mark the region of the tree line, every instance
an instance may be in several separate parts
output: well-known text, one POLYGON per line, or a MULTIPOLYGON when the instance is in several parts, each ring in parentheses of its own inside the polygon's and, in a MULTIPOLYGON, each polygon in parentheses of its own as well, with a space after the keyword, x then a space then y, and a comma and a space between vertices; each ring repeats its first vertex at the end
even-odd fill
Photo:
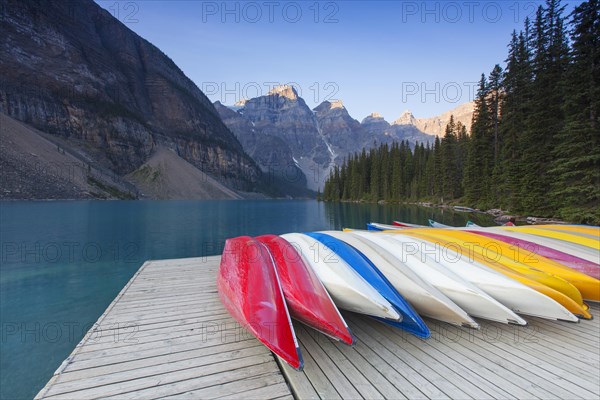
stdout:
POLYGON ((351 156, 339 167, 334 168, 325 184, 321 198, 327 201, 427 201, 462 204, 483 209, 500 208, 513 212, 549 217, 559 217, 576 222, 600 224, 600 0, 590 0, 577 5, 569 16, 565 16, 565 7, 560 0, 547 0, 544 6, 540 6, 533 21, 527 19, 521 31, 512 33, 504 69, 497 64, 488 75, 482 74, 475 100, 475 106, 470 133, 462 124, 451 119, 442 138, 436 138, 433 144, 416 144, 412 150, 407 142, 387 144, 351 156))

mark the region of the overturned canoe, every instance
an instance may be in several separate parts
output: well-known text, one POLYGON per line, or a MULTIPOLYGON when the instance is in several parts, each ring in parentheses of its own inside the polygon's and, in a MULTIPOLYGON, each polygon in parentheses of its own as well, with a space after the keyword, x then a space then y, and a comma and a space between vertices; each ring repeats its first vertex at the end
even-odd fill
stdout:
POLYGON ((561 263, 569 267, 596 279, 600 279, 600 264, 595 263, 561 251, 550 247, 544 246, 535 242, 525 240, 497 233, 481 230, 467 230, 469 232, 499 240, 518 247, 528 254, 535 253, 561 263))
POLYGON ((347 263, 384 297, 385 299, 389 301, 402 316, 401 321, 390 321, 390 324, 405 330, 417 336, 425 338, 430 337, 430 332, 427 326, 406 300, 397 292, 393 286, 377 268, 372 264, 370 260, 357 250, 346 243, 332 236, 322 233, 307 233, 305 234, 319 241, 331 249, 347 263))
MULTIPOLYGON (((502 241, 464 231, 452 230, 427 230, 426 234, 441 234, 447 237, 462 239, 483 250, 486 256, 494 258, 513 269, 520 271, 548 286, 565 293, 586 310, 588 306, 583 303, 583 298, 595 301, 600 301, 600 282, 596 279, 539 254, 519 251, 519 248, 502 241), (570 285, 564 285, 565 280, 570 285)), ((588 312, 581 315, 586 318, 591 318, 588 312)))
POLYGON ((236 321, 243 326, 261 342, 293 368, 301 370, 303 366, 303 361, 279 281, 278 276, 267 248, 255 239, 247 236, 243 236, 227 240, 223 251, 217 279, 217 286, 221 302, 236 321))
POLYGON ((533 242, 537 244, 552 248, 557 250, 586 260, 595 263, 600 263, 600 254, 599 252, 588 247, 568 242, 553 238, 544 237, 516 231, 509 231, 500 227, 493 227, 491 228, 484 228, 488 231, 507 236, 519 239, 533 242))
POLYGON ((506 280, 501 280, 488 271, 466 264, 465 260, 454 257, 449 261, 448 257, 440 251, 439 246, 432 245, 429 241, 398 234, 389 236, 400 243, 403 247, 403 251, 414 254, 432 270, 438 271, 438 276, 445 275, 446 282, 438 283, 440 289, 450 291, 446 294, 451 298, 463 309, 472 316, 478 317, 499 322, 526 325, 526 321, 517 315, 510 309, 494 298, 491 294, 484 290, 482 286, 494 291, 495 294, 513 288, 512 284, 506 280))
POLYGON ((357 231, 354 233, 382 247, 395 256, 398 260, 411 269, 424 280, 442 292, 464 311, 463 320, 459 325, 475 328, 479 328, 479 324, 468 315, 477 308, 480 300, 479 291, 471 289, 470 285, 435 263, 429 263, 421 258, 421 253, 417 252, 413 253, 405 251, 401 244, 388 235, 384 235, 377 233, 361 232, 357 231))
POLYGON ((598 252, 600 249, 600 241, 598 238, 591 236, 584 236, 562 230, 557 230, 538 227, 502 227, 502 229, 509 231, 521 232, 539 236, 557 239, 568 242, 587 247, 598 252))
POLYGON ((403 227, 398 226, 394 225, 390 225, 373 222, 369 223, 367 223, 367 230, 375 231, 392 230, 403 229, 403 227))
POLYGON ((600 228, 596 226, 574 225, 559 225, 554 224, 550 225, 535 225, 536 228, 553 230, 566 232, 584 235, 595 239, 600 241, 600 228))
POLYGON ((305 262, 293 246, 283 239, 275 235, 265 235, 255 238, 268 248, 279 276, 285 299, 292 317, 318 331, 352 346, 354 339, 340 313, 315 273, 305 262))
POLYGON ((393 226, 404 227, 404 228, 409 227, 414 228, 418 228, 427 227, 423 225, 413 224, 401 221, 394 220, 393 222, 393 226))
POLYGON ((545 287, 491 260, 487 260, 483 257, 456 243, 440 238, 412 233, 411 237, 421 238, 437 245, 451 268, 460 268, 456 261, 466 261, 469 267, 473 268, 472 272, 465 271, 467 279, 473 281, 490 295, 516 313, 540 317, 553 320, 562 319, 573 322, 577 321, 576 317, 560 304, 547 295, 548 293, 557 295, 562 298, 567 297, 549 288, 545 287), (477 268, 487 269, 498 274, 490 280, 483 280, 484 276, 479 275, 477 268))

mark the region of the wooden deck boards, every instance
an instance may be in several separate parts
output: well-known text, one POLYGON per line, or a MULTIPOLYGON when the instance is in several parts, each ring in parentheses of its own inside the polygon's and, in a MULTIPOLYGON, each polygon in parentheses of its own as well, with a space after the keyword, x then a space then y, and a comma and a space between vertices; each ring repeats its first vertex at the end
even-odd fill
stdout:
POLYGON ((291 392, 272 353, 257 340, 244 331, 227 313, 218 298, 215 279, 220 257, 151 261, 145 263, 111 304, 95 325, 36 397, 54 399, 125 398, 129 399, 180 398, 292 398, 291 392))
POLYGON ((529 398, 598 399, 600 395, 600 330, 596 322, 600 319, 600 307, 593 303, 590 308, 595 319, 577 324, 550 321, 527 317, 529 325, 525 327, 507 325, 479 320, 482 329, 478 331, 452 326, 427 319, 426 322, 432 331, 432 337, 425 341, 357 314, 343 313, 357 339, 357 344, 352 348, 336 342, 318 333, 297 325, 298 338, 304 355, 309 352, 311 360, 317 360, 318 368, 307 365, 304 372, 298 372, 283 366, 283 371, 295 394, 301 398, 343 398, 356 391, 363 398, 485 398, 529 398), (360 371, 362 378, 356 379, 356 371, 360 371))
POLYGON ((433 336, 428 340, 423 340, 360 315, 343 313, 358 341, 354 347, 345 346, 299 324, 295 324, 305 364, 304 372, 297 372, 279 361, 262 345, 234 322, 219 302, 215 282, 219 257, 150 261, 144 264, 40 393, 38 398, 198 398, 299 398, 304 399, 369 398, 428 399, 531 398, 598 399, 600 395, 600 308, 598 304, 590 305, 594 320, 573 324, 526 317, 529 323, 527 327, 511 326, 480 320, 481 330, 476 331, 426 319, 433 336))

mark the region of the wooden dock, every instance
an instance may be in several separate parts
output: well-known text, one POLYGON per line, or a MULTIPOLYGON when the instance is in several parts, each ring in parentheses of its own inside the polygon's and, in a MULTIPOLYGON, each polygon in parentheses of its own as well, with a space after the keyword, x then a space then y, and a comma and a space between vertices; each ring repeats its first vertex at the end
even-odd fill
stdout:
POLYGON ((279 362, 268 350, 233 321, 219 302, 215 282, 220 257, 214 257, 146 262, 120 293, 36 398, 141 398, 228 398, 261 399, 288 398, 313 399, 360 398, 427 399, 533 398, 594 399, 600 398, 600 309, 597 303, 590 307, 595 320, 575 324, 530 318, 527 328, 480 321, 482 330, 476 331, 427 320, 433 336, 428 340, 422 340, 359 315, 343 313, 358 341, 354 348, 339 344, 299 324, 295 324, 305 364, 304 372, 297 372, 279 362))

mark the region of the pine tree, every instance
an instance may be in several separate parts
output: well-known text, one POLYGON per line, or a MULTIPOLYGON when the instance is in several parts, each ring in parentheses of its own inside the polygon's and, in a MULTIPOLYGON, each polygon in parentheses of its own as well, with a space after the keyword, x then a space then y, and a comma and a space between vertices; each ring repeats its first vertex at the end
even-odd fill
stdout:
POLYGON ((443 198, 450 200, 457 197, 458 189, 460 178, 458 175, 457 148, 458 145, 456 133, 456 127, 453 114, 451 115, 450 120, 446 127, 445 134, 441 142, 442 166, 443 177, 442 192, 443 198))
POLYGON ((434 143, 433 152, 433 162, 434 166, 433 177, 434 182, 433 189, 433 195, 437 201, 442 197, 443 177, 443 167, 441 147, 441 143, 440 138, 436 136, 434 143))
POLYGON ((522 164, 523 148, 520 141, 521 136, 526 128, 527 115, 529 114, 531 98, 531 87, 533 78, 531 62, 531 54, 529 50, 527 33, 530 25, 528 18, 525 22, 525 32, 513 32, 510 44, 506 70, 504 74, 503 85, 505 96, 501 111, 502 123, 499 130, 502 139, 501 152, 502 175, 500 185, 499 206, 514 210, 522 209, 520 202, 520 183, 522 172, 522 164))
POLYGON ((380 176, 381 172, 380 163, 379 151, 372 149, 370 152, 371 163, 370 174, 371 179, 370 182, 370 193, 372 201, 378 201, 380 198, 380 184, 381 180, 380 176))
POLYGON ((566 116, 563 128, 556 137, 557 145, 553 152, 554 159, 550 173, 557 178, 553 187, 552 197, 559 210, 559 214, 563 217, 576 222, 593 223, 599 224, 600 218, 600 46, 600 5, 598 0, 591 0, 581 4, 575 8, 572 17, 574 27, 571 33, 572 47, 572 62, 568 67, 565 79, 565 98, 563 110, 566 116))

